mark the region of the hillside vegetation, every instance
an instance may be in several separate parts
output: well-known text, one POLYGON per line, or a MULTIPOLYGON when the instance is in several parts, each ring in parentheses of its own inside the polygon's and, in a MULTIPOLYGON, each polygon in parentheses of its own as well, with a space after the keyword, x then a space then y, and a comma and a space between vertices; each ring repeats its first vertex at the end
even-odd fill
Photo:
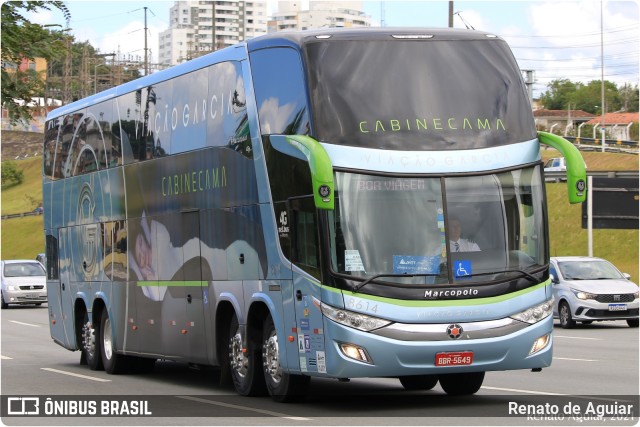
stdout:
MULTIPOLYGON (((581 228, 581 205, 570 205, 567 200, 567 190, 566 183, 546 183, 549 209, 550 235, 550 251, 552 256, 588 254, 587 231, 581 228)), ((34 259, 37 254, 44 251, 43 216, 27 216, 29 217, 1 220, 1 251, 0 256, 4 259, 21 258, 34 259)), ((610 260, 622 271, 630 274, 636 284, 639 279, 639 242, 640 234, 638 230, 610 230, 594 230, 594 255, 610 260)), ((41 157, 16 161, 18 168, 24 171, 24 183, 17 185, 8 186, 1 191, 2 200, 1 209, 2 215, 33 211, 42 200, 41 157)), ((602 170, 606 171, 619 170, 638 170, 638 155, 591 152, 584 152, 583 155, 589 171, 602 170)), ((560 155, 556 150, 548 149, 541 152, 543 160, 560 155)))

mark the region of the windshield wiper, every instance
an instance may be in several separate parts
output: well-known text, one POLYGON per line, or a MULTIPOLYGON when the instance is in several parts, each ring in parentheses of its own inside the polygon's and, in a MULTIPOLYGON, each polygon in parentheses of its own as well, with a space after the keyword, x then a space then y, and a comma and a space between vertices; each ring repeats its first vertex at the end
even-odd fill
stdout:
POLYGON ((479 276, 492 275, 503 273, 519 273, 521 274, 528 279, 535 283, 539 283, 539 280, 532 275, 522 270, 517 269, 513 269, 511 270, 503 270, 492 272, 473 274, 461 276, 457 276, 455 277, 459 279, 462 278, 479 276))
POLYGON ((357 285, 352 288, 353 292, 357 291, 368 284, 374 280, 378 278, 385 277, 427 277, 432 276, 436 277, 440 274, 411 274, 404 273, 400 274, 380 274, 372 276, 368 278, 361 283, 357 285))

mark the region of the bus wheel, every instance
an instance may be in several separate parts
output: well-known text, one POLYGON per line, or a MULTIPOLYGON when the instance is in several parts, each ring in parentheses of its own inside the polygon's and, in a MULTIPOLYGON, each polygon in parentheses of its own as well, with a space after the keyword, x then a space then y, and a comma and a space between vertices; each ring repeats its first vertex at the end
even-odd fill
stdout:
POLYGON ((485 374, 484 372, 476 372, 472 373, 448 374, 439 375, 440 384, 444 391, 449 395, 470 395, 476 393, 482 385, 485 374))
POLYGON ((236 390, 240 395, 249 396, 257 396, 264 395, 266 391, 264 383, 264 379, 260 371, 260 349, 254 346, 251 339, 246 339, 247 345, 246 351, 243 351, 243 342, 242 331, 235 313, 230 323, 229 341, 228 345, 231 376, 236 390))
POLYGON ((405 376, 399 377, 400 382, 406 390, 430 390, 434 388, 438 382, 438 375, 417 375, 415 376, 405 376))
POLYGON ((566 302, 562 302, 559 307, 559 316, 561 327, 566 329, 570 329, 575 327, 576 323, 573 319, 571 314, 571 310, 569 306, 566 302))
POLYGON ((114 350, 112 327, 106 307, 102 312, 101 317, 101 326, 99 331, 100 339, 100 348, 102 361, 105 371, 110 374, 120 374, 126 372, 129 366, 129 359, 126 355, 117 354, 114 350))
POLYGON ((263 330, 263 337, 262 356, 266 386, 273 400, 280 402, 289 402, 300 401, 306 396, 310 381, 310 377, 301 375, 294 375, 283 372, 280 362, 279 353, 278 339, 272 317, 268 316, 264 323, 263 330))
POLYGON ((83 354, 83 357, 86 363, 91 370, 103 370, 103 365, 101 356, 100 341, 96 339, 96 331, 92 322, 89 321, 88 314, 86 311, 84 314, 81 333, 81 350, 83 354))

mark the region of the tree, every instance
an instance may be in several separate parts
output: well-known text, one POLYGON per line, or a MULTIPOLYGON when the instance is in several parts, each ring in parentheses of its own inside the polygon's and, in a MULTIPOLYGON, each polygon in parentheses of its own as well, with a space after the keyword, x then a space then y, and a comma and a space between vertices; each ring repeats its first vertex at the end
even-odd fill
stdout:
POLYGON ((27 104, 33 97, 44 95, 44 78, 33 70, 20 71, 17 66, 24 60, 35 61, 35 58, 43 58, 48 61, 63 54, 65 47, 63 40, 64 31, 50 29, 57 26, 44 26, 30 22, 24 15, 27 13, 56 8, 62 12, 67 20, 70 19, 70 13, 63 1, 11 1, 1 4, 2 36, 2 43, 1 48, 2 60, 1 79, 2 77, 1 94, 2 107, 8 110, 9 117, 12 122, 31 119, 31 113, 27 104), (15 65, 15 72, 9 73, 7 68, 15 65))
POLYGON ((567 79, 560 79, 552 81, 547 87, 549 90, 541 95, 540 99, 545 109, 556 110, 565 109, 568 104, 573 93, 577 90, 579 83, 574 83, 567 79))
POLYGON ((1 173, 1 183, 3 186, 9 184, 18 184, 22 183, 24 179, 24 175, 23 171, 18 169, 16 163, 11 161, 3 162, 1 173))

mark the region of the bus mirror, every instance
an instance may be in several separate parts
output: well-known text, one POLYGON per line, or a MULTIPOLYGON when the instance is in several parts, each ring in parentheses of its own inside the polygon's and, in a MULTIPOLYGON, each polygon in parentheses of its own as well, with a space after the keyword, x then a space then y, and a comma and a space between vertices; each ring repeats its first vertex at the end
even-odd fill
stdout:
POLYGON ((334 210, 334 191, 333 170, 331 161, 326 151, 321 143, 310 137, 302 135, 274 136, 270 136, 270 141, 274 149, 291 156, 306 161, 309 165, 312 181, 315 206, 319 209, 334 210))
POLYGON ((556 149, 564 156, 567 165, 566 169, 569 202, 573 204, 585 202, 587 190, 586 177, 586 170, 584 161, 578 149, 571 143, 562 137, 546 132, 538 131, 538 137, 539 141, 556 149))

